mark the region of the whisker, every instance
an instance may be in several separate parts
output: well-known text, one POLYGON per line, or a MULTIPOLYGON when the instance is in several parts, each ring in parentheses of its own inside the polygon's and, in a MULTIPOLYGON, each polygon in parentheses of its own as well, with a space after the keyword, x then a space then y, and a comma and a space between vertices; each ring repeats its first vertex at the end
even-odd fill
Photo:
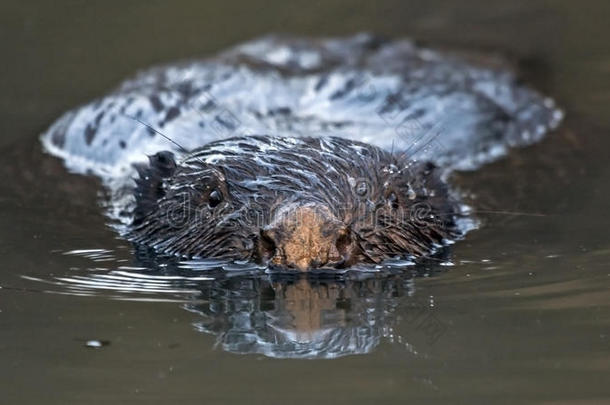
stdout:
POLYGON ((467 212, 447 212, 433 213, 434 215, 441 216, 469 216, 473 214, 493 214, 515 216, 540 217, 545 217, 550 216, 550 214, 536 213, 521 212, 502 210, 470 210, 467 212))
MULTIPOLYGON (((155 133, 161 136, 170 142, 178 147, 182 152, 187 153, 191 152, 185 148, 177 142, 171 138, 155 128, 151 125, 143 121, 136 117, 126 114, 122 114, 122 115, 135 121, 139 123, 155 133)), ((206 166, 206 163, 198 157, 194 158, 199 161, 203 166, 206 166)))
POLYGON ((413 156, 420 152, 424 150, 436 140, 440 136, 444 129, 443 126, 435 125, 423 135, 421 136, 419 140, 423 140, 426 136, 434 131, 433 135, 421 145, 413 151, 410 150, 417 145, 414 143, 410 146, 403 152, 402 156, 406 158, 410 155, 413 156))
POLYGON ((188 153, 188 150, 181 145, 152 126, 136 117, 128 115, 129 114, 123 114, 124 116, 133 120, 139 123, 155 133, 161 136, 170 142, 175 145, 183 151, 188 153))
POLYGON ((505 215, 518 216, 541 217, 545 217, 550 216, 549 214, 539 213, 533 213, 513 211, 503 210, 472 210, 467 213, 461 214, 463 213, 457 213, 460 215, 466 215, 470 213, 494 214, 505 215))

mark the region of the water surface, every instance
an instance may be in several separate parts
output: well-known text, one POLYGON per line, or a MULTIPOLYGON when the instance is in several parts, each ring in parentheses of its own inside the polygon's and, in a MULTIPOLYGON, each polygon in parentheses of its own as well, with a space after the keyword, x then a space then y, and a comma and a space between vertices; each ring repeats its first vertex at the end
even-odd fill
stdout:
POLYGON ((0 251, 4 257, 0 280, 0 398, 2 403, 312 403, 604 403, 610 398, 607 381, 610 370, 610 268, 608 167, 610 88, 610 50, 606 44, 608 7, 604 2, 533 1, 490 6, 485 2, 354 2, 350 7, 341 2, 247 3, 240 6, 223 2, 150 3, 146 2, 84 4, 67 1, 56 4, 4 2, 0 16, 0 41, 3 53, 0 81, 0 128, 3 159, 0 164, 0 251), (252 276, 256 269, 234 268, 224 274, 205 272, 206 262, 197 271, 172 263, 149 269, 145 252, 136 252, 109 228, 98 204, 101 187, 95 178, 68 174, 58 160, 42 154, 37 136, 63 111, 103 94, 136 70, 157 63, 206 54, 267 32, 288 30, 307 35, 339 35, 368 30, 392 36, 411 36, 436 46, 496 50, 515 58, 529 84, 556 98, 568 115, 560 129, 535 146, 512 152, 509 157, 475 172, 455 174, 453 182, 470 193, 476 209, 537 215, 480 214, 483 225, 439 260, 451 267, 433 263, 398 274, 364 275, 344 280, 298 280, 252 276))

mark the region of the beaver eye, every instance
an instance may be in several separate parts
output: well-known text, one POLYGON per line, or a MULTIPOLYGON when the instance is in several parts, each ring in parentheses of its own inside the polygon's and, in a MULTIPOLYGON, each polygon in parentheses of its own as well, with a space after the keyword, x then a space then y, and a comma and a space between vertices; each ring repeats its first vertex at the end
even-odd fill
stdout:
POLYGON ((210 194, 208 200, 208 205, 212 208, 213 208, 219 205, 222 201, 222 194, 217 190, 213 190, 210 194))

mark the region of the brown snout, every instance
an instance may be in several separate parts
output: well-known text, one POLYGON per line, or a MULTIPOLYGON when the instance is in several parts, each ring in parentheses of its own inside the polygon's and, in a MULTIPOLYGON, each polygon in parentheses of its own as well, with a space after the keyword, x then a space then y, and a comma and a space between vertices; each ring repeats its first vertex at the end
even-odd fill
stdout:
POLYGON ((328 267, 341 267, 348 266, 352 258, 355 246, 349 229, 333 215, 326 207, 314 205, 295 206, 286 207, 276 214, 274 220, 261 230, 259 249, 261 257, 274 265, 298 269, 303 272, 311 268, 328 267))

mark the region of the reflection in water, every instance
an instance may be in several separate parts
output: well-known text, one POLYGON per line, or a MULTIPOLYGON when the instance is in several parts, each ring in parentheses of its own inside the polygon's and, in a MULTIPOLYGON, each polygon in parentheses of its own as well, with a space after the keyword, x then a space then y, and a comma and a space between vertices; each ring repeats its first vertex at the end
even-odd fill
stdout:
POLYGON ((197 330, 217 335, 217 343, 226 351, 238 353, 260 353, 270 357, 289 358, 331 358, 352 354, 368 353, 378 345, 381 339, 392 335, 396 319, 394 312, 401 298, 411 291, 409 281, 400 276, 366 278, 362 280, 325 280, 317 278, 296 277, 292 279, 277 279, 244 278, 220 280, 206 284, 202 290, 204 302, 200 304, 186 304, 185 309, 198 313, 203 319, 195 323, 197 330))
MULTIPOLYGON (((417 316, 433 314, 428 305, 419 303, 413 296, 413 276, 440 268, 423 264, 415 266, 377 270, 309 274, 293 273, 271 273, 249 263, 222 265, 216 261, 181 262, 176 259, 154 260, 137 251, 138 266, 125 266, 125 260, 113 256, 113 251, 79 250, 65 253, 92 262, 102 262, 110 267, 86 268, 84 272, 74 267, 70 273, 48 280, 22 277, 52 286, 47 292, 84 296, 104 296, 112 299, 178 302, 185 309, 200 316, 193 324, 196 330, 217 336, 217 346, 228 352, 244 354, 255 353, 278 358, 333 358, 347 355, 369 353, 385 338, 392 342, 402 343, 402 337, 395 332, 399 320, 396 314, 398 306, 407 306, 405 322, 412 322, 417 316)), ((438 330, 433 323, 421 329, 433 337, 438 330)))

